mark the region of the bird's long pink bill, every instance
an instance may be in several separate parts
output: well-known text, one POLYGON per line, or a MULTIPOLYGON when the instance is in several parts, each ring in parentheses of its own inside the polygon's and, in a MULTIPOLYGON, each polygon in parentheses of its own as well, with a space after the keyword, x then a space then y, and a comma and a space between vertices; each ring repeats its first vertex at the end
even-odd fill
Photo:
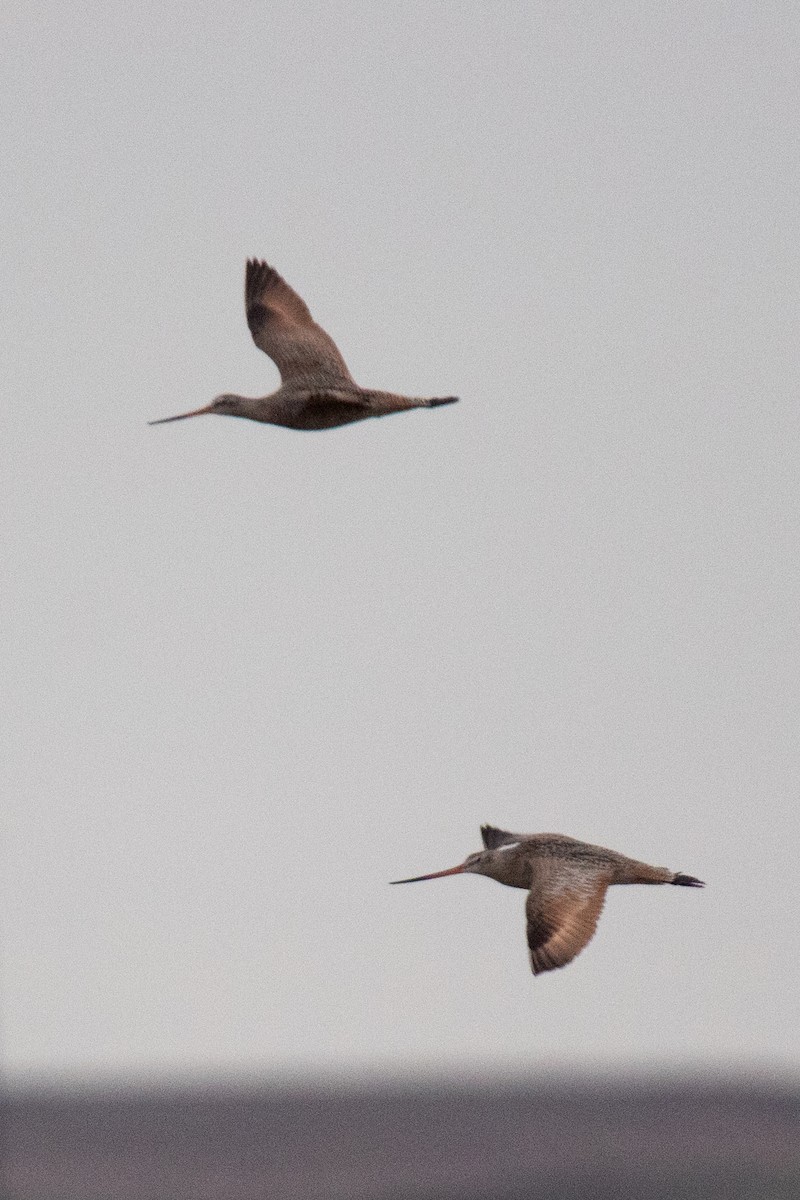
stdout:
POLYGON ((199 409, 167 418, 160 419, 148 422, 149 425, 155 425, 163 423, 167 423, 209 413, 213 411, 213 405, 209 405, 199 409))
POLYGON ((462 864, 455 867, 442 871, 411 878, 394 881, 390 881, 390 885, 412 882, 424 881, 465 872, 465 865, 462 864))

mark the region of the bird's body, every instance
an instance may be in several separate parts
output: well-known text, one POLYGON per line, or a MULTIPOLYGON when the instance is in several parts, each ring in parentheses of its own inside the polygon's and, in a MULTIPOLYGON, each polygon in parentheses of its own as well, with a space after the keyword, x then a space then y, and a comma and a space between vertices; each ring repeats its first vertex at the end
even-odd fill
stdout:
POLYGON ((704 886, 699 879, 638 861, 608 849, 558 834, 516 834, 485 825, 480 828, 485 849, 468 857, 463 864, 445 871, 393 882, 400 883, 420 881, 453 874, 474 873, 486 875, 505 885, 529 890, 526 908, 528 942, 532 972, 536 974, 566 965, 586 946, 594 933, 608 887, 613 884, 667 884, 696 887, 704 886))
POLYGON ((457 401, 457 397, 417 398, 360 387, 353 379, 335 343, 313 319, 305 303, 271 266, 256 260, 249 260, 246 267, 245 300, 248 325, 256 345, 274 361, 281 373, 282 387, 264 397, 254 399, 225 393, 203 408, 150 423, 159 424, 207 413, 237 416, 299 430, 320 430, 419 407, 433 407, 457 401))

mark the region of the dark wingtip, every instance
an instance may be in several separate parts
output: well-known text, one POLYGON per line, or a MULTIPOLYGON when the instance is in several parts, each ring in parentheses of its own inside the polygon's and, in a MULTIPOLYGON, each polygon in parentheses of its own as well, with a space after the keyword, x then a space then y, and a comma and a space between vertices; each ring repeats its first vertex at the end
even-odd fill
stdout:
POLYGON ((247 260, 245 286, 246 297, 250 299, 255 292, 259 291, 270 274, 273 270, 266 261, 254 258, 247 260))
POLYGON ((436 398, 431 398, 429 401, 429 406, 433 407, 450 404, 458 402, 459 397, 451 396, 452 397, 436 398))
POLYGON ((482 840, 485 848, 491 850, 499 848, 501 846, 516 842, 518 838, 510 832, 488 824, 483 824, 480 828, 482 840))
POLYGON ((696 878, 685 874, 677 873, 671 881, 672 885, 691 887, 704 887, 706 883, 696 878))

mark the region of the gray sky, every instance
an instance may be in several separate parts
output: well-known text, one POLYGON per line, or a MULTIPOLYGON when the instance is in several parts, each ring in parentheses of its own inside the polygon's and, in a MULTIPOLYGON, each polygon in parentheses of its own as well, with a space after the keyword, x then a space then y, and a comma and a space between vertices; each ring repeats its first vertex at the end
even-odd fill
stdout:
POLYGON ((5 650, 3 1051, 13 1077, 391 1070, 800 1064, 797 1035, 798 951, 798 458, 798 11, 793 3, 572 3, 12 4, 2 18, 3 289, 5 650), (204 404, 221 390, 260 395, 277 385, 277 370, 250 342, 241 301, 246 257, 274 262, 337 341, 359 382, 418 394, 461 395, 462 404, 311 435, 213 417, 153 430, 145 421, 204 404), (472 876, 394 890, 387 880, 453 865, 478 846, 482 820, 525 831, 557 830, 707 879, 707 890, 613 889, 593 943, 568 969, 534 980, 528 969, 521 893, 472 876))

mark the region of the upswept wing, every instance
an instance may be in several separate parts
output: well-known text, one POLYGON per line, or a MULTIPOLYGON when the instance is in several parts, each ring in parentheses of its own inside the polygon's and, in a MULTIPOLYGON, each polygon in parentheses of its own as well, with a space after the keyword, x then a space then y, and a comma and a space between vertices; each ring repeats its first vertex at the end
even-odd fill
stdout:
POLYGON ((516 834, 485 824, 480 827, 484 848, 491 850, 496 849, 504 845, 514 844, 524 840, 524 835, 516 834))
POLYGON ((354 382, 338 349, 330 337, 313 319, 305 303, 272 267, 263 261, 248 260, 246 269, 245 298, 247 320, 254 342, 277 364, 283 384, 299 378, 324 385, 347 383, 352 386, 354 382))
POLYGON ((594 934, 610 880, 607 871, 587 872, 583 865, 579 872, 570 872, 563 862, 537 863, 533 883, 526 902, 527 936, 532 971, 535 975, 567 965, 584 949, 594 934))

